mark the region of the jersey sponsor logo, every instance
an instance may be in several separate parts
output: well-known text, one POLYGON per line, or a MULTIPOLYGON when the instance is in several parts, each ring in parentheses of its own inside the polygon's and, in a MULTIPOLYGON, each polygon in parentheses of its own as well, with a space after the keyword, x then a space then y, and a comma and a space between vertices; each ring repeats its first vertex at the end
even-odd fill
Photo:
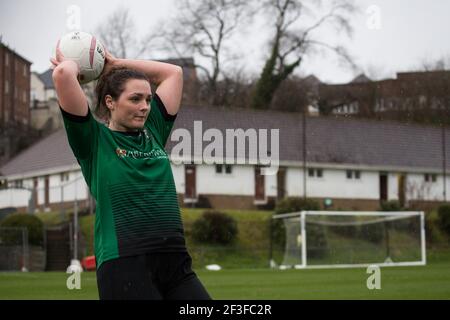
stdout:
POLYGON ((127 152, 127 151, 123 149, 117 148, 116 150, 116 154, 117 154, 119 158, 124 158, 126 156, 127 152))
POLYGON ((163 150, 159 149, 154 149, 149 152, 133 151, 122 149, 118 147, 117 149, 116 147, 116 153, 119 158, 146 159, 168 159, 167 155, 163 150))

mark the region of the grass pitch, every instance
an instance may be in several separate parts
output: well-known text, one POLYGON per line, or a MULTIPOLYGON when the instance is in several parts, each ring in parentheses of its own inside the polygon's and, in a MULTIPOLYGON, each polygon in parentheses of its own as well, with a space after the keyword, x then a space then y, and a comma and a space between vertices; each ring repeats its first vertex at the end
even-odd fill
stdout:
MULTIPOLYGON (((450 299, 450 261, 436 261, 422 267, 387 267, 381 269, 381 290, 369 290, 366 285, 369 276, 363 268, 348 269, 294 270, 240 269, 216 271, 209 271, 197 270, 198 275, 214 299, 225 300, 261 300, 344 299, 450 299)), ((0 299, 14 300, 18 299, 61 300, 93 300, 98 299, 95 273, 91 272, 81 273, 81 290, 68 290, 66 286, 67 273, 0 273, 0 299)))

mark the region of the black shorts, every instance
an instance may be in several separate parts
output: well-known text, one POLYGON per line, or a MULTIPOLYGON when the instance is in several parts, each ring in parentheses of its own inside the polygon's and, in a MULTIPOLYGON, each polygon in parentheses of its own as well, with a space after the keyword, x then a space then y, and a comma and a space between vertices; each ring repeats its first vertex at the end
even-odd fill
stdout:
POLYGON ((100 300, 211 300, 211 298, 195 273, 191 269, 192 260, 190 256, 187 252, 176 252, 172 253, 150 253, 142 255, 119 258, 103 263, 97 271, 97 281, 100 300))

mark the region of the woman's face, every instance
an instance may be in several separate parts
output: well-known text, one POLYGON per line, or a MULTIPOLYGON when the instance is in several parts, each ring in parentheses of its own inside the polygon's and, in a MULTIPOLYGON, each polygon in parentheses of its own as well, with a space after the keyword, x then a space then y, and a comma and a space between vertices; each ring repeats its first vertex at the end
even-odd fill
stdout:
POLYGON ((144 80, 131 79, 126 82, 124 90, 116 102, 109 96, 106 97, 106 102, 108 107, 111 111, 111 115, 109 129, 116 131, 136 131, 143 128, 150 111, 151 89, 149 82, 144 80))

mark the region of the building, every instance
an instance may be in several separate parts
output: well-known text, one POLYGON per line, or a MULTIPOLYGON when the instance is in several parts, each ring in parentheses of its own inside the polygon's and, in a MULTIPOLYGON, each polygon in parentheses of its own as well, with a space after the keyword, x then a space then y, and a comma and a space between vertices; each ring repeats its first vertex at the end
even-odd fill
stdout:
POLYGON ((30 136, 29 128, 30 120, 30 68, 32 63, 4 44, 0 42, 0 165, 6 162, 24 146, 27 144, 27 137, 30 136))
POLYGON ((196 104, 198 99, 199 81, 196 67, 194 59, 190 57, 186 57, 184 58, 174 58, 170 59, 160 60, 159 61, 176 65, 182 67, 183 71, 184 84, 183 89, 183 95, 182 100, 184 104, 196 104))
POLYGON ((31 99, 31 108, 33 105, 48 101, 56 98, 56 90, 55 90, 52 78, 52 73, 53 73, 52 69, 48 69, 48 70, 40 74, 36 73, 37 72, 32 72, 31 77, 31 93, 30 91, 31 99))
POLYGON ((44 136, 54 131, 63 127, 63 123, 61 118, 55 90, 52 78, 52 70, 50 69, 40 74, 32 72, 31 76, 31 85, 30 118, 30 124, 32 128, 39 131, 44 136))
MULTIPOLYGON (((380 201, 397 200, 408 206, 434 204, 449 201, 450 180, 447 176, 450 166, 450 148, 446 149, 445 168, 441 130, 435 127, 368 120, 325 117, 308 117, 306 123, 306 167, 305 171, 302 119, 300 114, 242 109, 235 109, 183 106, 180 111, 169 143, 166 149, 171 158, 176 187, 181 205, 209 208, 237 208, 241 209, 272 208, 277 200, 286 197, 301 197, 306 196, 328 204, 330 209, 367 210, 378 210, 380 201), (238 145, 235 155, 230 156, 224 151, 221 156, 206 151, 211 144, 213 136, 215 142, 222 140, 222 147, 230 142, 238 145), (270 163, 279 167, 276 175, 263 175, 262 171, 270 163), (182 155, 179 151, 181 142, 190 147, 182 155), (244 129, 238 134, 242 144, 233 139, 237 129, 244 129), (251 147, 259 146, 256 153, 251 153, 251 147), (240 151, 246 151, 243 158, 238 156, 240 151), (267 149, 261 146, 263 141, 267 141, 267 149), (275 130, 279 130, 279 144, 277 139, 275 130), (262 163, 269 158, 274 161, 262 163), (238 165, 237 159, 245 161, 238 165)), ((10 189, 0 191, 0 208, 12 206, 24 208, 31 202, 39 210, 57 209, 62 206, 72 207, 75 198, 80 206, 87 206, 90 202, 87 187, 82 178, 80 170, 67 142, 65 133, 62 128, 31 147, 0 168, 2 180, 6 180, 10 189)), ((450 142, 450 129, 444 133, 450 142)))
POLYGON ((320 99, 319 103, 322 114, 347 115, 353 115, 403 120, 418 120, 437 123, 443 122, 450 125, 450 71, 405 72, 397 74, 396 79, 389 79, 377 81, 373 81, 366 76, 362 74, 349 83, 334 85, 322 84, 319 88, 320 99), (448 120, 442 119, 444 115, 448 120))

